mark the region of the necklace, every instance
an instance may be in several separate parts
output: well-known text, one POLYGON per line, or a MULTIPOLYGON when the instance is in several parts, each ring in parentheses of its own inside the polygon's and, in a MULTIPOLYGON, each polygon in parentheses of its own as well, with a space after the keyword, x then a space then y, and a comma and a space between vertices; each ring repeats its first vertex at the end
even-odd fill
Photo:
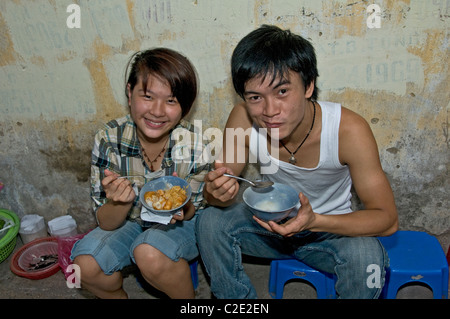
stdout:
POLYGON ((282 141, 281 139, 280 142, 285 149, 290 153, 289 163, 294 164, 296 164, 297 160, 296 162, 295 156, 294 156, 304 143, 309 136, 313 128, 315 120, 316 110, 315 102, 313 101, 312 101, 314 109, 314 113, 311 127, 307 134, 301 143, 294 152, 292 152, 286 147, 282 141))
POLYGON ((166 149, 166 144, 165 142, 164 146, 158 155, 152 160, 150 159, 146 153, 145 149, 142 146, 141 149, 143 154, 147 161, 148 161, 150 165, 150 169, 153 173, 154 170, 153 163, 155 163, 159 157, 163 154, 166 149))

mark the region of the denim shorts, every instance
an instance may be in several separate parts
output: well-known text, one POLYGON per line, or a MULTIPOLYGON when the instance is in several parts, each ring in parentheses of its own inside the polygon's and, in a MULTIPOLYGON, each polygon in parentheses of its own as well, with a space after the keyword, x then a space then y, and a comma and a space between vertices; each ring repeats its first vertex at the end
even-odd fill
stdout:
POLYGON ((143 228, 135 222, 127 221, 119 228, 112 231, 106 231, 98 227, 90 232, 80 240, 76 242, 72 249, 71 256, 71 260, 80 255, 92 255, 105 274, 110 275, 132 264, 134 261, 133 250, 140 244, 148 244, 158 249, 171 259, 175 261, 183 258, 189 261, 198 256, 198 250, 196 245, 195 228, 196 215, 191 220, 165 225, 155 223, 148 228, 143 228))

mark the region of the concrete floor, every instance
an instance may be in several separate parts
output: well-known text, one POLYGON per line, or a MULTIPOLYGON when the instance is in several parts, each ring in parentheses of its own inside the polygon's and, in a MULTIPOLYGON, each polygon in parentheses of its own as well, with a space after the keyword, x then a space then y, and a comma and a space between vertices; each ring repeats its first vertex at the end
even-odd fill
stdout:
MULTIPOLYGON (((0 299, 94 299, 95 297, 86 290, 77 288, 68 288, 66 284, 64 274, 60 271, 49 277, 38 280, 33 280, 17 276, 10 269, 10 262, 13 254, 23 245, 18 235, 16 246, 14 252, 4 261, 0 265, 0 299)), ((124 272, 124 288, 127 292, 130 299, 165 299, 167 297, 145 283, 136 271, 124 272)), ((260 299, 271 299, 267 289, 270 267, 268 262, 246 258, 244 265, 245 270, 250 277, 256 289, 260 299)), ((306 282, 298 281, 293 281, 286 284, 283 297, 287 299, 316 299, 316 293, 314 288, 306 282)), ((398 292, 397 299, 425 299, 432 298, 431 290, 425 287, 416 285, 403 288, 398 292)), ((199 281, 199 285, 196 291, 196 299, 211 299, 212 297, 208 283, 201 264, 198 268, 199 281)))

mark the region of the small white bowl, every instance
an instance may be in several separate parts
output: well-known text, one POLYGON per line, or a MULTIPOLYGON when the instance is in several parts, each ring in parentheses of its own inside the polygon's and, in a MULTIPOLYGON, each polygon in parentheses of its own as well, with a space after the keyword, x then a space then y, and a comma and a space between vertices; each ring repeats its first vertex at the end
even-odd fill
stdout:
POLYGON ((299 202, 298 193, 290 186, 284 184, 276 183, 270 187, 264 188, 254 188, 250 187, 245 190, 243 194, 243 200, 255 215, 262 220, 267 221, 271 220, 277 222, 287 217, 299 202))

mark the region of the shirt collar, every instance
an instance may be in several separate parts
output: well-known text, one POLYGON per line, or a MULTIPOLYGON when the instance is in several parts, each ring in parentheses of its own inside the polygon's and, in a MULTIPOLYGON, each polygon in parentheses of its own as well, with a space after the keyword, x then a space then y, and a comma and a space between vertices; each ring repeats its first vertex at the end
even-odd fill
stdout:
POLYGON ((129 136, 128 143, 120 143, 121 152, 124 156, 135 157, 142 157, 141 152, 141 146, 139 140, 137 136, 137 130, 136 125, 129 114, 126 117, 127 121, 123 124, 123 128, 121 133, 123 137, 129 136))

